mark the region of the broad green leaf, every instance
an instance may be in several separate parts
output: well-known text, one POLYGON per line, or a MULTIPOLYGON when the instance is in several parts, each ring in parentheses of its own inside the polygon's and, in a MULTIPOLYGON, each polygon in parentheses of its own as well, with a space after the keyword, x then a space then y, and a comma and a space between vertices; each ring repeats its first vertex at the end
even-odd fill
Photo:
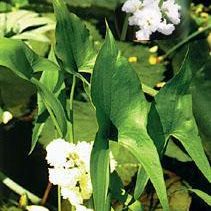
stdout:
POLYGON ((15 117, 19 117, 28 113, 29 111, 29 104, 31 100, 31 98, 36 92, 36 87, 31 83, 30 82, 23 79, 14 74, 11 70, 0 66, 0 106, 3 106, 5 109, 10 111, 15 117))
POLYGON ((1 74, 0 78, 1 84, 1 95, 3 102, 7 108, 11 110, 16 116, 18 116, 24 113, 26 109, 29 102, 30 98, 35 92, 35 87, 28 80, 32 77, 33 73, 33 69, 31 65, 32 61, 32 56, 27 53, 29 48, 20 41, 12 40, 5 38, 0 38, 0 66, 4 66, 1 69, 1 74), (16 92, 13 91, 16 86, 16 92))
MULTIPOLYGON (((193 101, 193 111, 196 122, 198 126, 199 132, 203 142, 204 148, 209 157, 211 157, 211 147, 210 141, 211 135, 210 130, 211 132, 211 125, 210 118, 207 118, 211 115, 210 113, 211 99, 209 91, 211 87, 211 82, 210 67, 211 61, 210 63, 209 46, 205 34, 201 34, 193 39, 176 51, 174 53, 172 58, 172 62, 174 73, 177 73, 185 54, 187 49, 187 45, 189 45, 190 51, 190 56, 191 60, 189 61, 191 66, 191 70, 194 76, 191 86, 191 90, 193 101)), ((181 39, 184 40, 187 36, 196 31, 198 27, 192 19, 191 23, 187 29, 188 33, 186 33, 186 36, 182 36, 181 39)), ((162 50, 168 51, 169 47, 172 47, 171 43, 175 44, 181 40, 177 41, 176 43, 171 40, 162 41, 162 50)), ((191 15, 188 12, 187 15, 191 15)))
MULTIPOLYGON (((164 210, 168 210, 168 203, 161 165, 160 166, 159 156, 151 138, 148 135, 146 127, 147 116, 149 107, 142 91, 138 77, 126 59, 120 56, 119 52, 115 44, 114 39, 110 31, 108 31, 105 42, 98 56, 94 69, 92 80, 92 96, 93 102, 96 108, 97 115, 99 126, 99 130, 102 130, 103 140, 106 141, 110 136, 111 123, 118 129, 118 142, 131 152, 143 167, 150 178, 159 196, 161 203, 163 206, 164 210)), ((101 202, 104 200, 102 197, 101 202)), ((97 169, 99 172, 101 169, 97 169)))
POLYGON ((90 66, 92 67, 96 56, 94 50, 94 45, 89 35, 89 32, 83 22, 74 14, 70 13, 62 0, 54 0, 53 3, 57 22, 56 29, 56 54, 58 58, 64 67, 66 71, 71 73, 90 66))
POLYGON ((191 157, 198 167, 209 181, 211 181, 211 175, 210 166, 203 149, 202 145, 201 140, 198 134, 198 130, 192 111, 192 97, 189 90, 190 84, 192 80, 192 75, 190 65, 190 59, 187 53, 179 73, 170 81, 162 88, 155 98, 156 108, 159 114, 160 118, 163 128, 163 133, 165 137, 166 141, 172 136, 179 140, 191 157))
POLYGON ((188 190, 194 193, 198 196, 203 200, 205 201, 203 202, 206 202, 210 207, 211 205, 211 196, 204 192, 200 190, 196 189, 190 189, 188 190))
POLYGON ((211 66, 211 57, 209 57, 209 60, 203 65, 205 66, 200 69, 199 69, 192 86, 193 100, 193 109, 194 113, 198 126, 200 130, 200 135, 202 135, 203 142, 204 146, 204 148, 210 159, 211 157, 211 120, 209 117, 211 114, 211 108, 210 110, 211 104, 211 91, 210 93, 211 87, 211 76, 210 72, 211 66))
POLYGON ((97 123, 95 111, 93 107, 90 103, 84 102, 74 101, 74 115, 73 113, 74 119, 74 132, 76 141, 80 141, 84 140, 89 141, 93 141, 98 128, 97 123))
POLYGON ((18 76, 23 79, 28 80, 29 80, 33 77, 36 76, 35 73, 46 71, 55 71, 55 64, 47 59, 43 58, 39 56, 35 53, 23 42, 19 40, 15 40, 6 38, 1 38, 0 41, 0 65, 6 67, 12 71, 18 76))
POLYGON ((14 39, 21 39, 25 41, 30 40, 37 40, 43 42, 47 42, 48 44, 49 40, 45 33, 51 30, 55 29, 55 22, 51 19, 47 17, 43 17, 38 13, 32 11, 22 10, 18 10, 6 13, 1 13, 0 16, 0 37, 8 37, 14 39))
POLYGON ((13 40, 5 38, 1 38, 0 41, 0 65, 8 68, 15 73, 15 74, 23 79, 28 80, 32 77, 33 71, 33 70, 30 64, 29 59, 26 54, 27 50, 27 46, 25 45, 20 41, 13 40))
MULTIPOLYGON (((14 73, 18 76, 25 80, 27 80, 36 86, 39 93, 43 102, 49 113, 57 129, 60 136, 65 138, 67 134, 67 121, 65 112, 60 101, 54 95, 52 90, 47 89, 50 87, 54 89, 58 89, 57 83, 61 83, 59 81, 51 83, 50 81, 44 81, 45 85, 37 80, 37 79, 33 77, 37 72, 41 71, 45 71, 50 75, 49 71, 58 71, 58 67, 48 60, 40 57, 36 54, 22 42, 20 41, 3 38, 0 41, 1 50, 0 53, 0 65, 9 68, 14 73)), ((33 148, 35 144, 40 132, 40 128, 35 128, 36 133, 33 137, 33 148)), ((51 75, 53 79, 55 73, 51 75)))

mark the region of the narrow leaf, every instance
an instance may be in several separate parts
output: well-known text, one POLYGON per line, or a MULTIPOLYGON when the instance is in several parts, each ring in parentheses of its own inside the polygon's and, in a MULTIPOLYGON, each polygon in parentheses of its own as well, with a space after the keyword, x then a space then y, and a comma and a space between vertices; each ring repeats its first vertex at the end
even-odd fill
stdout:
POLYGON ((34 78, 33 77, 32 81, 37 87, 39 93, 41 98, 51 117, 56 127, 60 137, 66 137, 67 131, 67 122, 65 113, 63 108, 59 100, 40 82, 34 78))
POLYGON ((200 197, 200 198, 204 200, 204 202, 206 202, 210 207, 211 205, 211 196, 204 192, 200 190, 196 189, 190 189, 188 190, 194 193, 200 197))
POLYGON ((22 78, 26 80, 28 80, 32 77, 33 71, 33 70, 30 64, 29 59, 26 54, 27 46, 21 41, 13 40, 5 38, 1 38, 0 41, 0 49, 1 47, 0 54, 0 65, 8 68, 12 71, 17 75, 22 78))
POLYGON ((143 168, 140 167, 138 171, 136 182, 136 184, 134 192, 134 197, 137 201, 143 192, 146 186, 149 179, 149 178, 146 172, 143 168))
POLYGON ((108 140, 104 139, 99 133, 96 136, 94 145, 91 156, 91 170, 90 168, 93 188, 93 193, 95 210, 108 211, 110 207, 110 203, 108 195, 109 179, 109 155, 108 140))

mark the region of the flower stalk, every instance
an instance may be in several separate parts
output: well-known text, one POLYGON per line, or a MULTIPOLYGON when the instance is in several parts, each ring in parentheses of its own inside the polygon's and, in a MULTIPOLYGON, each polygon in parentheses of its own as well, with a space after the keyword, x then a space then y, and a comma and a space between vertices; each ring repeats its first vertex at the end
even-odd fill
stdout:
POLYGON ((73 79, 72 84, 70 95, 70 104, 69 111, 70 115, 71 127, 71 131, 70 136, 69 138, 70 142, 74 143, 74 119, 73 115, 74 99, 74 95, 76 84, 76 77, 77 76, 73 75, 73 79))
POLYGON ((27 190, 19 185, 9 178, 4 174, 0 171, 0 182, 1 182, 10 189, 16 193, 21 196, 21 195, 26 194, 27 196, 33 204, 39 204, 41 200, 40 198, 27 190))
POLYGON ((128 14, 126 14, 124 21, 122 30, 120 38, 121 41, 124 41, 126 38, 128 26, 128 19, 130 15, 128 14))
POLYGON ((58 211, 62 211, 61 202, 61 188, 58 184, 58 211))
POLYGON ((210 29, 211 29, 211 25, 209 25, 205 27, 204 28, 193 33, 173 47, 168 51, 167 52, 167 53, 162 56, 162 60, 165 60, 167 58, 174 52, 187 43, 192 39, 195 37, 196 37, 201 34, 210 29))

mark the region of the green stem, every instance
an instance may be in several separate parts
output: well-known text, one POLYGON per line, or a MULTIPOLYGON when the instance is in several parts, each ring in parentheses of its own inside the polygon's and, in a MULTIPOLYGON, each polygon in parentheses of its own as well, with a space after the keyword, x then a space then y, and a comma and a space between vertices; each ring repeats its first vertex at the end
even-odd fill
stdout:
POLYGON ((158 91, 142 83, 142 88, 145 94, 146 93, 149 95, 153 97, 158 93, 158 91))
POLYGON ((126 14, 123 26, 120 38, 121 41, 124 41, 126 37, 128 26, 128 19, 130 15, 131 14, 126 14))
POLYGON ((58 186, 58 211, 62 211, 61 202, 61 188, 62 187, 58 186))
POLYGON ((0 171, 0 182, 1 182, 10 189, 16 193, 21 196, 21 195, 26 194, 27 196, 33 204, 39 204, 41 202, 41 198, 40 198, 19 185, 5 175, 0 171))
POLYGON ((175 51, 191 40, 193 38, 210 29, 211 29, 211 25, 208 25, 208 26, 199 31, 197 31, 188 36, 188 37, 176 45, 172 48, 163 56, 162 57, 163 61, 165 59, 175 51))
POLYGON ((77 76, 73 75, 73 79, 72 84, 70 96, 70 109, 69 107, 70 111, 71 127, 71 135, 70 139, 73 144, 74 142, 74 122, 73 111, 74 107, 73 109, 74 105, 74 95, 76 84, 76 77, 77 76))

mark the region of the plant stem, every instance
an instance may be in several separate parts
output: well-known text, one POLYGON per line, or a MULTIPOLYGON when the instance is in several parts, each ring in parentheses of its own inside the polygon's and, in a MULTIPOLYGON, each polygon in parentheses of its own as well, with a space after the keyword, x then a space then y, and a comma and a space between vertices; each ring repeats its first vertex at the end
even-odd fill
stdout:
POLYGON ((61 188, 62 187, 58 186, 58 211, 62 211, 61 206, 61 188))
POLYGON ((175 51, 191 40, 193 38, 210 29, 211 29, 211 25, 208 25, 208 26, 199 31, 197 31, 188 36, 188 37, 176 45, 172 48, 163 56, 162 57, 163 61, 165 59, 175 51))
POLYGON ((74 95, 76 84, 76 77, 77 76, 73 75, 73 79, 72 84, 70 96, 70 109, 69 107, 70 111, 68 112, 70 112, 71 128, 71 136, 70 138, 71 142, 75 143, 74 142, 74 122, 73 111, 74 107, 73 109, 74 105, 74 95))
POLYGON ((143 91, 144 92, 153 97, 158 93, 158 91, 142 83, 142 87, 143 91))
POLYGON ((131 14, 126 14, 124 21, 124 22, 121 34, 120 39, 122 41, 124 41, 126 37, 128 26, 128 19, 130 15, 131 14))
POLYGON ((16 183, 9 178, 0 171, 0 182, 1 182, 10 189, 16 193, 20 195, 26 194, 33 204, 39 204, 41 200, 40 198, 27 190, 16 183))
POLYGON ((48 198, 48 196, 52 187, 52 183, 48 182, 48 184, 46 188, 45 192, 43 196, 40 204, 43 205, 45 205, 48 198))

